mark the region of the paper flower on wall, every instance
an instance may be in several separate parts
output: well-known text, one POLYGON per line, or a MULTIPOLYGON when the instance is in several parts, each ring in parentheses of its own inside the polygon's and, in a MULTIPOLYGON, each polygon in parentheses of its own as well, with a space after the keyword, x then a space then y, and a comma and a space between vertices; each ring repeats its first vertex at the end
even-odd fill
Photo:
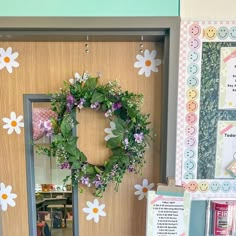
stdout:
POLYGON ((5 118, 1 119, 6 123, 3 127, 4 129, 8 129, 8 134, 12 134, 14 130, 17 134, 20 134, 21 133, 21 129, 19 128, 24 127, 24 123, 20 121, 23 119, 23 116, 21 115, 17 117, 16 118, 16 114, 15 112, 11 112, 10 117, 11 118, 5 118))
POLYGON ((18 57, 18 54, 19 56, 18 52, 16 52, 12 53, 12 48, 10 47, 8 47, 6 51, 2 48, 0 48, 0 70, 6 67, 7 71, 10 73, 12 73, 12 68, 15 67, 19 67, 19 63, 14 60, 18 57))
POLYGON ((161 60, 159 59, 155 59, 157 54, 157 52, 156 50, 152 50, 150 54, 150 52, 147 48, 144 52, 144 56, 143 56, 139 54, 136 57, 137 60, 139 60, 135 62, 134 65, 135 68, 141 68, 138 73, 140 75, 145 74, 146 77, 150 77, 152 71, 154 72, 158 72, 158 70, 157 65, 158 67, 161 63, 161 60))
POLYGON ((103 204, 99 205, 99 201, 96 199, 95 198, 94 202, 87 201, 87 204, 88 208, 83 208, 83 212, 87 213, 88 214, 86 218, 86 220, 91 220, 93 219, 95 223, 98 223, 99 221, 99 217, 102 216, 106 216, 106 213, 102 210, 105 208, 105 204, 103 204))
POLYGON ((7 186, 6 187, 4 183, 0 183, 0 206, 2 210, 2 211, 6 211, 9 204, 12 208, 13 207, 16 205, 14 200, 17 196, 16 194, 12 193, 11 194, 12 188, 13 187, 9 185, 7 186))
POLYGON ((138 200, 142 200, 145 196, 146 197, 148 191, 152 189, 154 185, 154 183, 152 183, 148 184, 148 180, 147 179, 143 179, 142 185, 136 184, 134 187, 137 191, 133 194, 138 195, 139 195, 138 200))

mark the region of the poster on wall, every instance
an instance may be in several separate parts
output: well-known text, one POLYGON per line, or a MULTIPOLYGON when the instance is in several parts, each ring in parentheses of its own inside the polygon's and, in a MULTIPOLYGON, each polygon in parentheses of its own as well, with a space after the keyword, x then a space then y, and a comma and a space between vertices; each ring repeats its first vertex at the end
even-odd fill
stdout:
POLYGON ((232 20, 182 20, 181 25, 180 50, 178 90, 177 140, 176 157, 176 184, 180 185, 184 185, 186 190, 191 193, 193 198, 218 197, 236 197, 236 92, 236 21, 232 20))

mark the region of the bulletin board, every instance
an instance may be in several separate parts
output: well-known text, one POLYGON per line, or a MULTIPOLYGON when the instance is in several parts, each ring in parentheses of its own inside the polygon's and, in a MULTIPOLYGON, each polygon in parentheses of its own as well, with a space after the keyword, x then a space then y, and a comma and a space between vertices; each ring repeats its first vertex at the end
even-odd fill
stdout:
POLYGON ((195 21, 183 20, 181 24, 180 51, 179 71, 178 94, 176 166, 176 183, 183 186, 196 197, 212 197, 236 197, 235 167, 236 159, 236 21, 231 20, 209 21, 195 21))

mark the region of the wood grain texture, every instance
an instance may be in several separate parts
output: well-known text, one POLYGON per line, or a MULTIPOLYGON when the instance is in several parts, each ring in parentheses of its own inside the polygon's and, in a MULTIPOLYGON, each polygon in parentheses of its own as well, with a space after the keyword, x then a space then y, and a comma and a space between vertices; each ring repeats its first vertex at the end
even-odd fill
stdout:
MULTIPOLYGON (((23 94, 38 94, 58 91, 63 84, 63 80, 67 80, 73 76, 76 71, 80 73, 87 71, 92 75, 96 75, 98 71, 102 74, 100 82, 105 83, 109 81, 118 80, 123 90, 127 90, 144 95, 143 111, 151 114, 150 118, 157 137, 146 153, 145 157, 147 161, 141 177, 132 173, 126 174, 117 194, 113 192, 114 186, 109 186, 103 198, 98 200, 106 205, 105 210, 108 216, 100 218, 99 224, 86 220, 86 216, 81 209, 86 206, 86 201, 93 201, 94 197, 90 190, 85 190, 83 194, 79 194, 80 235, 85 236, 97 235, 110 236, 145 236, 145 224, 146 200, 138 201, 135 195, 134 185, 142 183, 143 178, 147 178, 150 182, 157 183, 160 178, 160 131, 161 125, 162 65, 158 67, 159 73, 152 73, 149 78, 138 75, 138 69, 134 68, 135 57, 139 52, 139 42, 89 42, 89 53, 85 53, 85 42, 1 42, 0 47, 5 49, 9 46, 13 48, 13 52, 18 51, 20 55, 17 59, 21 67, 13 69, 13 73, 9 74, 6 69, 0 70, 0 80, 2 84, 0 91, 1 108, 0 112, 1 118, 10 116, 10 111, 15 111, 17 116, 23 114, 23 94)), ((28 235, 26 177, 27 173, 25 159, 24 128, 19 136, 15 133, 8 135, 6 130, 1 127, 0 132, 1 141, 0 164, 1 182, 12 185, 13 192, 17 194, 16 207, 9 207, 7 211, 2 213, 3 236, 9 236, 28 235)), ((105 135, 103 131, 109 124, 102 113, 89 110, 84 110, 78 114, 79 125, 78 130, 79 140, 78 144, 88 157, 89 161, 93 163, 100 163, 109 157, 109 150, 106 149, 104 139, 105 135)), ((144 44, 144 48, 158 50, 158 58, 162 59, 163 51, 162 44, 149 42, 144 44)))

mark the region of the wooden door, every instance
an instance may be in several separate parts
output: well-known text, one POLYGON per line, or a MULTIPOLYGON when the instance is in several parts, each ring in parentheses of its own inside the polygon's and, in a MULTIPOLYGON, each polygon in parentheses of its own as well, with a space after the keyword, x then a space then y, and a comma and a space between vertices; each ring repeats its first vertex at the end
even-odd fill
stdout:
MULTIPOLYGON (((11 46, 13 52, 18 52, 19 56, 15 60, 19 63, 19 67, 14 67, 12 73, 8 72, 6 68, 0 69, 0 80, 2 84, 0 88, 1 112, 1 118, 9 117, 12 110, 18 116, 23 114, 23 94, 45 94, 58 91, 63 86, 63 81, 73 77, 75 72, 82 73, 86 70, 91 75, 96 75, 99 71, 101 75, 100 83, 105 83, 109 81, 118 80, 123 90, 144 94, 143 112, 150 113, 151 125, 156 134, 155 140, 145 154, 146 163, 141 176, 130 173, 126 174, 118 192, 114 192, 114 186, 109 186, 102 199, 97 198, 100 204, 105 204, 106 217, 99 217, 99 223, 86 220, 86 214, 82 209, 87 207, 86 203, 95 199, 90 189, 85 189, 83 193, 79 195, 79 235, 86 236, 141 236, 145 235, 146 200, 138 200, 138 196, 134 195, 135 189, 134 184, 142 184, 143 179, 147 179, 149 183, 157 183, 160 179, 160 151, 161 135, 160 137, 162 104, 162 63, 157 67, 159 72, 152 72, 150 76, 138 75, 139 68, 135 68, 134 64, 137 60, 135 55, 140 54, 140 49, 156 50, 158 59, 163 59, 163 43, 149 42, 143 42, 143 48, 140 48, 140 42, 23 42, 0 42, 0 48, 6 49, 11 46)), ((3 236, 22 235, 28 235, 28 227, 27 204, 25 151, 24 128, 21 128, 21 134, 13 133, 9 135, 6 129, 0 128, 1 148, 0 181, 12 187, 12 192, 17 194, 16 207, 9 207, 6 212, 2 213, 3 236)), ((104 142, 104 128, 109 126, 102 113, 84 110, 77 115, 80 124, 77 128, 77 132, 80 138, 78 145, 86 154, 90 162, 96 163, 108 158, 109 154, 104 142)))

